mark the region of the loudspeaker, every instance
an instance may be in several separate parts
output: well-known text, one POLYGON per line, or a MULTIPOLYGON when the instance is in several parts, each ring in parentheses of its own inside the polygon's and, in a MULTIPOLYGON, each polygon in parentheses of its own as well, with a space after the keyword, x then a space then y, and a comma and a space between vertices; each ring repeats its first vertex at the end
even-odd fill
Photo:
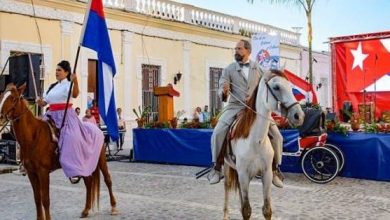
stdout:
POLYGON ((13 164, 18 163, 19 158, 18 157, 18 150, 17 143, 16 141, 4 140, 0 140, 0 162, 12 163, 13 164))
POLYGON ((23 85, 21 84, 26 83, 26 89, 23 95, 26 99, 34 99, 35 101, 37 95, 41 94, 40 72, 41 54, 31 54, 31 60, 33 75, 30 72, 30 61, 27 53, 22 55, 14 56, 10 57, 9 62, 9 75, 4 78, 6 79, 0 79, 0 87, 12 82, 17 86, 23 85), (33 76, 34 76, 36 84, 38 94, 35 94, 33 80, 33 76), (3 80, 5 83, 2 84, 3 80))

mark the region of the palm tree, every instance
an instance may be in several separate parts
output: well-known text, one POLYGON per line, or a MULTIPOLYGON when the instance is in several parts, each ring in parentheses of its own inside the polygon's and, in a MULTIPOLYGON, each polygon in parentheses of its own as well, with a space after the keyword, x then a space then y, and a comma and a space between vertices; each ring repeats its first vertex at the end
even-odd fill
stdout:
MULTIPOLYGON (((292 4, 298 6, 300 6, 304 8, 307 20, 308 38, 308 49, 309 57, 308 55, 309 63, 309 81, 311 85, 313 82, 312 76, 313 72, 313 66, 312 68, 313 63, 312 50, 312 18, 311 20, 312 14, 312 10, 316 0, 267 0, 268 2, 273 3, 277 3, 292 4)), ((255 1, 253 0, 247 0, 248 2, 252 3, 255 1)))

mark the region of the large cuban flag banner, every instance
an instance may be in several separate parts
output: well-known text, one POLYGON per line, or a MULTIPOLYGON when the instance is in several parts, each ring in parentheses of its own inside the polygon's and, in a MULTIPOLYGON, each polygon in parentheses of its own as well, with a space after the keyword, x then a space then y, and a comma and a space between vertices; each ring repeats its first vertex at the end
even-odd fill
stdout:
POLYGON ((390 110, 390 32, 377 33, 358 35, 350 37, 352 41, 345 37, 340 37, 331 39, 332 47, 332 55, 334 90, 333 98, 335 110, 340 111, 343 107, 343 103, 347 101, 352 103, 353 109, 356 113, 359 108, 359 104, 372 103, 375 107, 375 113, 377 118, 381 117, 382 112, 390 110))
POLYGON ((89 0, 80 41, 81 46, 89 48, 96 51, 98 60, 98 100, 99 112, 107 127, 107 131, 110 137, 114 140, 118 140, 118 127, 115 102, 113 78, 116 74, 116 70, 107 27, 105 19, 102 0, 89 0))

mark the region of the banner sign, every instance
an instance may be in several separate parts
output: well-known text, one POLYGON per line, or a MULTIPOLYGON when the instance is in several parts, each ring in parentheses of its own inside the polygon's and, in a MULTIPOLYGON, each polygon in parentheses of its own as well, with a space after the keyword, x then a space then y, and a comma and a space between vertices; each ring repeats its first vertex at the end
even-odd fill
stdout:
POLYGON ((263 70, 275 69, 279 69, 280 57, 280 40, 279 36, 275 35, 271 35, 266 33, 260 33, 252 35, 252 48, 251 59, 258 63, 263 70))

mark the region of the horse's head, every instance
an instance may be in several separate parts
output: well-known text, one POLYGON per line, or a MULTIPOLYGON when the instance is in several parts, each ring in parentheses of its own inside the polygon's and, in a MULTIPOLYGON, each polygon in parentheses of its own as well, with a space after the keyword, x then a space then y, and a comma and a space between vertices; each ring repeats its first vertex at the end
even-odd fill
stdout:
POLYGON ((22 95, 25 88, 26 88, 26 84, 21 85, 18 89, 14 84, 8 84, 5 91, 0 95, 0 119, 2 123, 2 125, 4 120, 12 120, 16 118, 21 113, 17 112, 20 111, 20 107, 22 99, 22 95))
POLYGON ((266 87, 265 90, 266 97, 265 97, 265 103, 268 109, 274 112, 277 112, 281 114, 286 115, 288 119, 290 124, 297 126, 302 125, 304 118, 304 113, 301 107, 293 95, 292 88, 287 78, 282 71, 276 70, 272 70, 270 71, 266 71, 263 77, 264 82, 266 87))

